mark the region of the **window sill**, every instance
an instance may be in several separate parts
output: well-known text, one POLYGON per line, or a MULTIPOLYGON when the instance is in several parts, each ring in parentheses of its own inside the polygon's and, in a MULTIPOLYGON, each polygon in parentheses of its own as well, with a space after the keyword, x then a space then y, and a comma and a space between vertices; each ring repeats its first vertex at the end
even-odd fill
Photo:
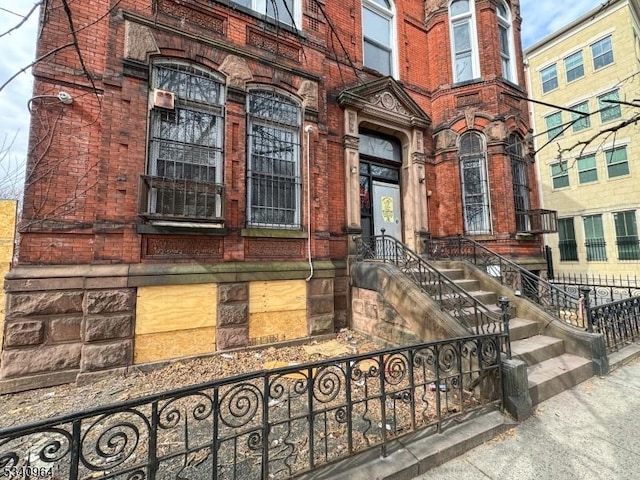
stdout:
POLYGON ((189 222, 157 222, 149 224, 136 224, 136 230, 138 234, 160 234, 183 235, 191 235, 196 234, 201 235, 224 236, 228 234, 228 229, 221 224, 189 222))
POLYGON ((245 228, 241 230, 241 237, 275 238, 304 239, 308 238, 308 234, 309 233, 297 230, 286 230, 266 228, 245 228))

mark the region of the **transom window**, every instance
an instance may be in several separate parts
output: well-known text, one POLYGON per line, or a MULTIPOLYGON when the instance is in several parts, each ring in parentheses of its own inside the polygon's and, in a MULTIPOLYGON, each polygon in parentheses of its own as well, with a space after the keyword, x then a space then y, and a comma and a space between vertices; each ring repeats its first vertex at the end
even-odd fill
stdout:
POLYGON ((485 234, 491 232, 490 223, 490 212, 484 140, 478 132, 469 132, 461 135, 459 146, 461 178, 463 197, 464 220, 465 234, 485 234))
POLYGON ((248 8, 258 13, 288 25, 294 26, 301 30, 301 21, 302 17, 301 10, 301 0, 231 0, 231 2, 248 8))
POLYGON ((147 173, 143 178, 141 205, 142 215, 178 219, 199 219, 204 220, 221 219, 223 198, 222 193, 222 170, 224 121, 223 110, 224 88, 221 79, 208 70, 192 64, 170 61, 158 61, 153 66, 151 83, 153 88, 163 91, 158 94, 167 96, 167 91, 174 95, 174 105, 156 102, 151 110, 149 155, 147 173))
POLYGON ((598 97, 598 102, 600 113, 601 122, 606 122, 614 120, 621 117, 621 107, 619 103, 614 103, 619 100, 619 92, 617 89, 612 91, 598 97))
POLYGON ((582 50, 569 56, 564 60, 566 72, 567 82, 573 81, 583 76, 584 74, 584 67, 583 63, 582 50))
POLYGON ((612 48, 611 36, 608 36, 591 45, 592 55, 593 57, 594 71, 612 63, 613 63, 614 59, 612 48))
POLYGON ((362 9, 363 49, 364 66, 377 71, 385 75, 395 75, 395 27, 393 5, 390 0, 363 0, 362 9))
POLYGON ((475 9, 473 1, 465 0, 453 0, 450 4, 449 9, 453 73, 454 83, 472 80, 480 76, 475 21, 475 9))
POLYGON ((545 121, 547 130, 547 135, 549 140, 552 140, 563 135, 562 115, 560 111, 545 117, 545 121))
POLYGON ((594 182, 598 180, 596 158, 594 154, 590 154, 577 159, 577 166, 579 181, 580 184, 594 182))
POLYGON ((570 108, 576 111, 585 113, 587 115, 580 115, 576 113, 572 113, 572 128, 574 132, 577 132, 589 128, 590 126, 589 108, 588 101, 584 101, 570 108))
POLYGON ((616 232, 616 241, 618 249, 618 260, 640 260, 640 245, 638 235, 636 216, 636 212, 632 210, 628 211, 618 212, 613 214, 616 232))
POLYGON ((557 88, 558 86, 557 70, 556 63, 541 70, 542 91, 545 93, 552 90, 557 88))
POLYGON ((551 172, 553 188, 556 189, 567 187, 570 185, 569 178, 566 161, 562 161, 551 165, 551 172))
POLYGON ((248 155, 247 178, 248 200, 248 224, 252 226, 261 226, 281 228, 300 228, 300 193, 301 189, 300 168, 300 144, 301 110, 297 102, 287 96, 271 90, 254 90, 249 92, 247 105, 248 115, 248 155))
POLYGON ((605 151, 605 156, 607 168, 608 176, 610 178, 627 175, 629 174, 629 167, 626 146, 622 146, 609 150, 605 151))
POLYGON ((574 224, 574 219, 571 218, 558 219, 559 246, 560 254, 560 261, 578 261, 578 256, 577 247, 574 224))
POLYGON ((499 43, 503 78, 512 82, 516 82, 516 76, 513 59, 515 58, 512 29, 511 13, 507 5, 502 2, 497 5, 499 43))

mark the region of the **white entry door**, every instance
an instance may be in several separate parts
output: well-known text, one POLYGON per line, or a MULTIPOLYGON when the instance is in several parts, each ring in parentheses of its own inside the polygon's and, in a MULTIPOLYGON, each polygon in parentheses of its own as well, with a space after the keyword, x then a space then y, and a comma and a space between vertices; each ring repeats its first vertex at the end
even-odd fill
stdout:
POLYGON ((381 235, 381 229, 385 228, 385 235, 391 235, 399 241, 403 242, 402 233, 401 206, 400 197, 400 187, 398 185, 374 181, 372 183, 374 235, 381 235))

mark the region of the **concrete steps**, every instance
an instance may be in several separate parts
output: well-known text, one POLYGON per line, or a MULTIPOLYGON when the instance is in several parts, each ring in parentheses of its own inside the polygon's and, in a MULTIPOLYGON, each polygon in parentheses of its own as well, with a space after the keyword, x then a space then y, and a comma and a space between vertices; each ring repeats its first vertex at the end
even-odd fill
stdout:
MULTIPOLYGON (((566 353, 564 342, 562 339, 541 335, 541 324, 534 319, 514 317, 509 322, 512 356, 525 362, 527 367, 530 394, 534 405, 578 384, 594 375, 591 360, 566 353)), ((449 278, 492 311, 499 314, 501 309, 496 305, 498 296, 497 292, 482 290, 478 279, 466 277, 464 269, 445 268, 438 270, 449 278)), ((449 311, 456 318, 473 331, 476 331, 471 308, 465 315, 465 309, 449 311)), ((449 296, 452 309, 456 300, 455 295, 444 295, 446 308, 449 296)), ((427 290, 437 292, 438 284, 429 284, 427 290)))

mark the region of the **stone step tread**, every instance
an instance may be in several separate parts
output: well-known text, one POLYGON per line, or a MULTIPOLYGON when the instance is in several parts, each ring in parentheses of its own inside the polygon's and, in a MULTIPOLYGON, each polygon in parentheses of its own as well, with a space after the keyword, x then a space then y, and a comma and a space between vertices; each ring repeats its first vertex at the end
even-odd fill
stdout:
POLYGON ((536 335, 525 339, 513 341, 511 343, 511 349, 514 356, 522 355, 553 345, 563 344, 563 340, 558 338, 541 335, 536 335))
POLYGON ((509 322, 510 335, 512 343, 516 341, 522 340, 538 334, 540 330, 540 328, 537 322, 528 319, 516 317, 512 317, 509 322))
POLYGON ((576 371, 587 366, 591 366, 592 360, 566 353, 559 356, 531 366, 527 368, 529 387, 538 385, 570 372, 576 371))
MULTIPOLYGON (((473 290, 471 291, 467 291, 468 294, 474 297, 482 296, 487 295, 496 295, 495 292, 491 291, 477 290, 473 290)), ((443 298, 448 298, 454 294, 443 294, 443 298)))

